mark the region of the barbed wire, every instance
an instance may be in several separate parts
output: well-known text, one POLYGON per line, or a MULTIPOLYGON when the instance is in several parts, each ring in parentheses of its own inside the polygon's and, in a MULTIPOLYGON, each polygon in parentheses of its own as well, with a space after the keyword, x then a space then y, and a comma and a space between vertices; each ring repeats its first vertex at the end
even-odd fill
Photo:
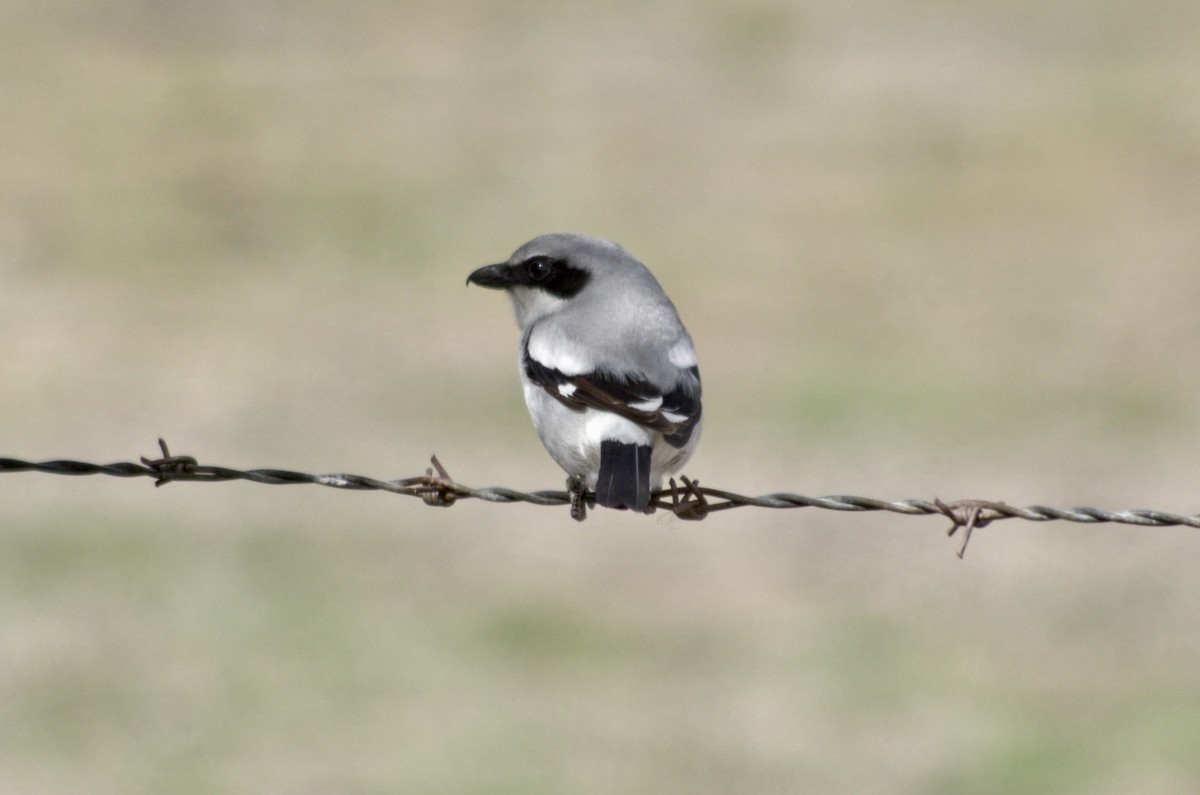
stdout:
MULTIPOLYGON (((77 476, 98 474, 124 478, 150 477, 158 487, 174 481, 203 482, 225 482, 239 480, 272 485, 312 484, 347 490, 380 491, 421 498, 427 505, 448 507, 460 499, 477 499, 494 503, 523 503, 545 506, 571 505, 573 518, 584 520, 587 508, 594 508, 594 493, 574 494, 566 489, 526 492, 504 487, 474 488, 455 482, 434 455, 424 475, 388 480, 347 473, 313 474, 272 468, 247 470, 200 464, 194 457, 171 455, 164 440, 158 440, 163 456, 153 459, 141 457, 139 463, 123 462, 99 464, 70 460, 35 462, 0 456, 0 472, 33 472, 77 476)), ((712 513, 742 507, 785 509, 806 507, 847 512, 884 511, 907 515, 940 515, 952 521, 948 536, 963 528, 965 533, 957 553, 961 559, 974 531, 1001 519, 1019 519, 1039 522, 1059 520, 1089 524, 1116 523, 1151 527, 1182 526, 1200 528, 1200 515, 1183 515, 1148 509, 1109 511, 1088 507, 1060 509, 1037 505, 1019 508, 1000 501, 967 499, 953 501, 910 499, 891 501, 866 497, 843 495, 815 497, 789 493, 773 493, 754 497, 703 486, 684 476, 680 486, 671 479, 669 487, 652 492, 651 508, 666 510, 684 520, 700 520, 712 513)))

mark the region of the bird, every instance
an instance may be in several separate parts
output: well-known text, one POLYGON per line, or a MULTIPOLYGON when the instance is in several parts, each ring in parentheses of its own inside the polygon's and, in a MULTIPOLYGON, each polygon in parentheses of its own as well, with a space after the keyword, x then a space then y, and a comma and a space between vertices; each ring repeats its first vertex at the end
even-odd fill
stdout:
POLYGON ((467 283, 508 292, 520 331, 518 367, 526 404, 535 429, 548 453, 566 473, 574 518, 584 519, 584 493, 593 491, 596 505, 651 514, 652 492, 662 486, 663 477, 679 471, 696 451, 702 424, 701 381, 694 344, 670 299, 647 267, 616 242, 571 232, 541 235, 520 246, 506 261, 478 268, 467 277, 467 283))

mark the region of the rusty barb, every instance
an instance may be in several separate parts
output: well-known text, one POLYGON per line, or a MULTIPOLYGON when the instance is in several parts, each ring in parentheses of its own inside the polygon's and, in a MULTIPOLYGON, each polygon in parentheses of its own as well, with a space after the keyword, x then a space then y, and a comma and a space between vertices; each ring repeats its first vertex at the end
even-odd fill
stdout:
POLYGON ((961 500, 948 504, 935 497, 934 506, 953 523, 946 534, 951 538, 961 527, 965 531, 962 541, 956 554, 962 560, 974 530, 983 528, 993 521, 999 519, 1012 518, 1013 514, 1003 513, 1004 509, 1011 507, 1006 504, 981 500, 961 500))
POLYGON ((426 470, 426 474, 416 492, 427 505, 437 507, 449 507, 454 504, 458 497, 458 493, 454 490, 458 488, 435 454, 431 458, 432 468, 426 470), (438 471, 434 475, 434 469, 438 471))
MULTIPOLYGON (((582 522, 589 508, 595 508, 595 495, 577 483, 568 483, 568 490, 525 492, 503 487, 472 488, 456 482, 435 455, 424 475, 392 480, 381 480, 355 474, 313 474, 277 469, 244 470, 201 464, 192 456, 172 455, 165 441, 158 439, 161 458, 140 457, 140 463, 123 462, 104 465, 71 460, 36 462, 0 457, 0 473, 29 471, 63 475, 107 475, 117 477, 151 477, 157 487, 176 481, 219 482, 241 480, 271 485, 312 484, 348 490, 374 490, 419 497, 428 506, 449 507, 466 498, 495 503, 521 502, 534 505, 569 506, 572 517, 582 522)), ((809 507, 846 512, 884 511, 908 515, 939 515, 951 520, 950 537, 960 529, 965 530, 957 554, 962 558, 975 530, 984 528, 996 520, 1013 518, 1040 522, 1058 520, 1086 523, 1118 523, 1152 527, 1181 526, 1200 528, 1200 515, 1183 515, 1140 509, 1111 512, 1093 508, 1054 509, 1043 506, 1015 507, 1003 502, 970 499, 954 501, 912 499, 892 501, 846 495, 814 497, 788 493, 775 493, 754 497, 702 486, 697 480, 682 476, 678 485, 673 478, 667 488, 653 492, 650 509, 668 512, 681 520, 698 521, 720 511, 744 507, 781 509, 809 507)))

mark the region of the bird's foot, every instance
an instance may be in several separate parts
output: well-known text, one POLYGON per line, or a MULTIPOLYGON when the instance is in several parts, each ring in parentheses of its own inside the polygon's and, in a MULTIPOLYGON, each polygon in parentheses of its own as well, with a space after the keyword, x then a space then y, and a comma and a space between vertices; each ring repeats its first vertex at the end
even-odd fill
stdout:
POLYGON ((586 491, 583 479, 577 476, 572 475, 567 478, 567 488, 570 499, 571 511, 571 517, 575 520, 581 522, 586 519, 587 507, 587 503, 585 499, 586 491))

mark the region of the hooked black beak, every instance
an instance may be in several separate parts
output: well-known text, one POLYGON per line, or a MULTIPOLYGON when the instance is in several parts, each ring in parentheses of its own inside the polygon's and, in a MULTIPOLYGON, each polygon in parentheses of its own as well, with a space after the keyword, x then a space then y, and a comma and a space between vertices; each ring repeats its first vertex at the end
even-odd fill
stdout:
POLYGON ((505 289, 513 285, 515 281, 510 266, 506 263, 501 263, 481 267, 470 274, 466 280, 467 284, 474 283, 483 287, 497 289, 505 289))

